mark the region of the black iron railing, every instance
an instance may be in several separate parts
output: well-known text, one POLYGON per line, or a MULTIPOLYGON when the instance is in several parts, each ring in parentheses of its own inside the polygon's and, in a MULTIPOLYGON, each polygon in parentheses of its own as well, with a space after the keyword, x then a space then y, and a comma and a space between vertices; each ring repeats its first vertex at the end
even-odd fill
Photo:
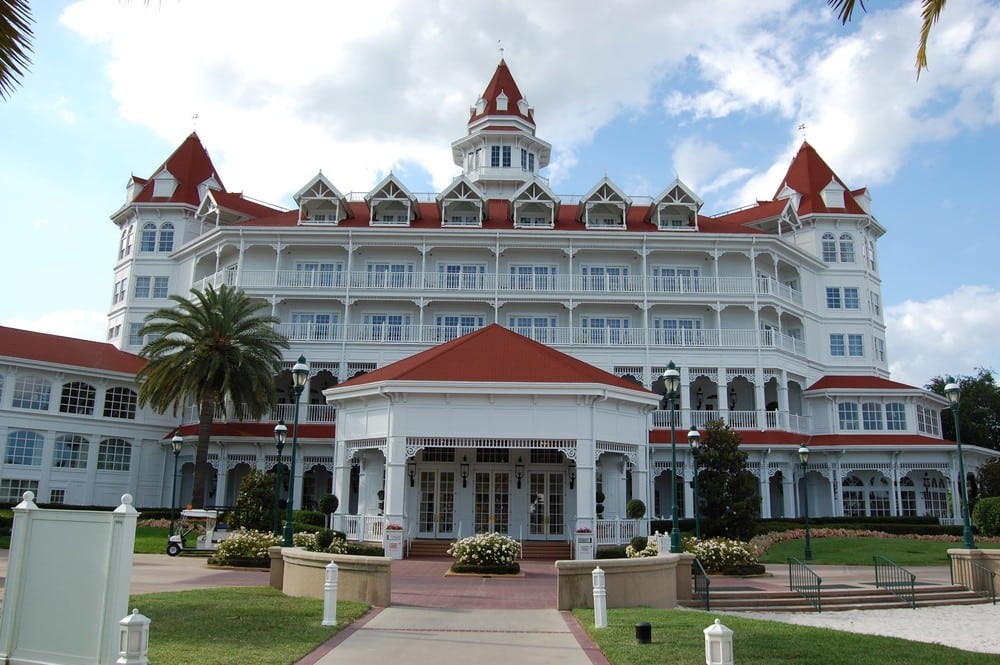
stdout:
MULTIPOLYGON (((982 565, 960 557, 957 562, 965 569, 959 575, 961 583, 975 593, 988 599, 995 605, 997 601, 996 584, 996 572, 982 565)), ((952 585, 956 583, 956 559, 949 554, 949 565, 952 585)))
POLYGON ((797 592, 805 598, 818 612, 822 612, 821 590, 822 580, 819 575, 798 559, 794 557, 788 557, 790 590, 797 592))
POLYGON ((699 560, 695 557, 692 567, 693 589, 693 597, 703 602, 705 611, 710 611, 710 579, 699 560))
POLYGON ((914 609, 916 608, 915 582, 916 576, 908 570, 885 557, 874 555, 873 560, 875 568, 875 587, 884 589, 906 602, 914 609))

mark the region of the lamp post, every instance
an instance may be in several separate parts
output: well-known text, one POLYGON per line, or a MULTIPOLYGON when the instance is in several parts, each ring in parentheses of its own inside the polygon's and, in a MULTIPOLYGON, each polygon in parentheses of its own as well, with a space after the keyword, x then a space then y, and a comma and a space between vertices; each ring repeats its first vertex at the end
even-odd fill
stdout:
POLYGON ((676 457, 675 426, 676 400, 680 382, 680 374, 671 360, 662 376, 665 388, 665 395, 670 413, 671 473, 672 523, 670 553, 682 553, 678 516, 676 479, 677 467, 676 457))
POLYGON ((282 418, 274 428, 274 435, 277 452, 277 462, 275 468, 274 498, 273 519, 273 536, 281 536, 280 505, 281 472, 282 466, 282 453, 287 434, 287 428, 282 418))
POLYGON ((298 426, 298 410, 299 400, 309 375, 309 368, 303 354, 299 358, 292 370, 293 386, 295 394, 292 443, 288 497, 286 501, 286 511, 282 547, 293 547, 293 505, 295 493, 294 489, 298 426))
POLYGON ((807 464, 810 452, 807 445, 803 443, 798 450, 798 455, 802 466, 803 474, 803 498, 805 522, 805 546, 804 559, 809 562, 812 558, 810 535, 808 496, 807 471, 807 464))
POLYGON ((958 410, 960 401, 960 385, 950 376, 944 388, 945 395, 949 402, 953 417, 955 429, 955 436, 958 455, 960 476, 959 480, 962 506, 963 530, 963 548, 968 549, 976 549, 970 522, 967 488, 967 481, 964 466, 963 454, 961 441, 958 410))
POLYGON ((175 525, 176 501, 177 471, 178 457, 184 442, 183 437, 178 433, 172 438, 171 445, 174 457, 171 504, 171 519, 169 535, 174 535, 175 525))
POLYGON ((688 441, 691 449, 694 466, 694 475, 693 479, 694 497, 695 533, 696 539, 700 540, 701 536, 700 521, 700 508, 698 482, 698 453, 700 445, 700 434, 693 424, 688 432, 688 441))

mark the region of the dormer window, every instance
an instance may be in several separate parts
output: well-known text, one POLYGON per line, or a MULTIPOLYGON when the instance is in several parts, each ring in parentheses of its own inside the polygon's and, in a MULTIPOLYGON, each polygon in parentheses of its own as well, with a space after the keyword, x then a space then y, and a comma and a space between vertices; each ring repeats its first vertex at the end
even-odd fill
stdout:
POLYGON ((822 190, 821 194, 825 207, 833 209, 843 209, 845 206, 844 188, 835 180, 831 180, 831 182, 822 190))
POLYGON ((508 103, 509 99, 503 91, 496 97, 496 107, 498 111, 507 111, 508 107, 508 103))
POLYGON ((169 172, 164 171, 154 177, 153 197, 158 198, 170 198, 174 193, 177 186, 177 181, 169 172))

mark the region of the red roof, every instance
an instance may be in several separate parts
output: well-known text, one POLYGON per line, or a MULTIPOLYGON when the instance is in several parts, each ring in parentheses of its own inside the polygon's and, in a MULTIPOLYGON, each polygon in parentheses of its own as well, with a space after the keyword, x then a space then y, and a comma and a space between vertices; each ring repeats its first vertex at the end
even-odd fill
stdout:
POLYGON ((824 377, 806 389, 806 391, 832 389, 854 389, 877 390, 903 390, 912 391, 921 389, 916 387, 873 376, 830 375, 824 377))
MULTIPOLYGON (((211 436, 215 438, 222 437, 238 437, 273 438, 276 421, 268 422, 251 422, 213 423, 211 436)), ((335 426, 331 423, 299 423, 298 428, 298 438, 334 441, 335 426)), ((184 437, 198 437, 198 424, 188 424, 179 428, 179 433, 184 437)), ((164 436, 165 440, 171 438, 178 430, 176 429, 169 432, 164 436)), ((288 426, 290 431, 292 426, 290 422, 288 426)))
POLYGON ((783 181, 776 192, 775 197, 779 195, 786 185, 802 195, 797 211, 799 215, 837 211, 852 214, 866 214, 853 197, 852 192, 819 155, 813 147, 804 141, 799 150, 793 159, 783 181), (843 187, 845 208, 829 209, 824 203, 821 193, 833 179, 843 187))
POLYGON ((342 383, 339 387, 386 381, 484 382, 550 383, 567 384, 600 384, 649 393, 644 387, 605 371, 495 324, 486 327, 342 383))
POLYGON ((198 186, 212 177, 224 193, 225 188, 207 152, 196 133, 192 132, 164 163, 154 171, 154 176, 165 169, 177 180, 177 186, 172 195, 168 197, 153 197, 155 182, 153 177, 147 180, 139 193, 134 200, 138 202, 161 202, 184 203, 196 206, 200 203, 198 186))
POLYGON ((231 193, 223 191, 215 190, 213 196, 220 207, 253 217, 271 216, 277 213, 284 212, 280 209, 276 208, 244 198, 241 193, 231 193))
MULTIPOLYGON (((834 434, 813 436, 806 434, 785 431, 737 430, 742 444, 757 445, 787 445, 797 447, 804 443, 811 447, 866 446, 938 445, 951 445, 952 442, 916 434, 834 434)), ((650 431, 648 439, 649 443, 659 445, 670 443, 670 429, 655 429, 650 431)), ((687 446, 687 430, 679 427, 675 431, 675 444, 687 446)))
POLYGON ((520 117, 533 124, 533 113, 529 108, 526 113, 522 113, 518 103, 523 97, 505 61, 501 59, 494 74, 482 95, 486 102, 485 108, 482 113, 477 113, 474 107, 470 119, 470 123, 484 116, 506 115, 520 117), (507 110, 498 110, 496 101, 501 92, 508 98, 507 110))
POLYGON ((0 356, 25 359, 63 365, 125 373, 135 375, 147 362, 138 356, 121 351, 110 344, 48 334, 0 326, 0 356))

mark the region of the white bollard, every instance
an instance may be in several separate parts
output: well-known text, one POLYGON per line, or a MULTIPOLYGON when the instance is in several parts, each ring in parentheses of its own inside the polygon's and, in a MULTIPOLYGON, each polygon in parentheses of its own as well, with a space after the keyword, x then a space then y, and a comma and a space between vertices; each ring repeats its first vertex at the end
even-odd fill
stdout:
POLYGON ((721 624, 720 620, 716 618, 715 623, 704 630, 705 640, 706 665, 734 665, 733 650, 733 631, 727 627, 721 624))
POLYGON ((333 626, 337 625, 338 567, 334 562, 330 562, 325 569, 324 600, 324 611, 322 625, 327 626, 333 626))
POLYGON ((605 584, 605 573, 600 567, 596 567, 592 573, 595 620, 595 628, 603 628, 607 627, 607 594, 605 584))
POLYGON ((115 665, 148 665, 147 653, 150 619, 140 614, 137 609, 133 609, 132 614, 120 620, 120 635, 119 658, 115 661, 115 665))

